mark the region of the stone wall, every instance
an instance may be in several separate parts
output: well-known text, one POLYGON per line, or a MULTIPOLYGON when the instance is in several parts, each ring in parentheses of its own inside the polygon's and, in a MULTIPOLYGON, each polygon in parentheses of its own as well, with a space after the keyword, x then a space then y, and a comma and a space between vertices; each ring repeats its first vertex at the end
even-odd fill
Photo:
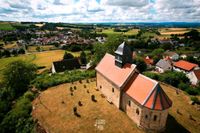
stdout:
POLYGON ((98 71, 96 76, 97 78, 97 87, 106 97, 108 101, 112 103, 119 108, 120 102, 120 93, 119 88, 118 88, 113 84, 110 82, 105 78, 104 78, 98 71))
POLYGON ((137 102, 126 94, 124 92, 123 97, 122 107, 123 109, 127 114, 138 126, 139 127, 145 130, 155 132, 159 132, 164 130, 166 125, 166 122, 168 114, 168 110, 159 111, 155 110, 152 110, 142 106, 137 102))

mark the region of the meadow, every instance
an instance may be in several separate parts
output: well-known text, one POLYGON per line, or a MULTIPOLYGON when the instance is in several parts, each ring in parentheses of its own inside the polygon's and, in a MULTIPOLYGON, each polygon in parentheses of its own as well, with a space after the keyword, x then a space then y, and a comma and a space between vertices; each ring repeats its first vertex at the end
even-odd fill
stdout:
POLYGON ((105 33, 103 34, 112 35, 117 35, 121 34, 129 36, 132 35, 136 35, 138 33, 139 29, 132 29, 126 32, 115 32, 113 28, 108 28, 110 29, 103 29, 102 32, 97 32, 100 34, 105 33))
POLYGON ((15 29, 10 23, 6 22, 0 22, 0 30, 15 30, 15 29))

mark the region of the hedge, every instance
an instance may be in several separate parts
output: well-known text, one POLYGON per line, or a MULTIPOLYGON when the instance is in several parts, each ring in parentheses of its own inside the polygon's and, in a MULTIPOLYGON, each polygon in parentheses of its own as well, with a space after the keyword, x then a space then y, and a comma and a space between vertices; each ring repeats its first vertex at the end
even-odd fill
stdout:
POLYGON ((91 78, 95 77, 96 73, 95 74, 95 70, 89 70, 83 71, 77 70, 74 70, 70 71, 66 71, 63 73, 59 73, 53 74, 51 75, 47 73, 37 76, 37 78, 33 81, 33 85, 34 84, 36 88, 44 90, 42 89, 48 89, 46 88, 50 87, 64 83, 72 82, 85 79, 91 78))

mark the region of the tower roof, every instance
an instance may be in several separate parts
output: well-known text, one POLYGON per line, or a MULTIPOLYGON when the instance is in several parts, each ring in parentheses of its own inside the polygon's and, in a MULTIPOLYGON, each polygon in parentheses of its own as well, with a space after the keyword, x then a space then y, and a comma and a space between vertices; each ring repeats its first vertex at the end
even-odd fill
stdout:
POLYGON ((122 42, 124 43, 120 44, 115 52, 116 54, 123 55, 125 48, 126 44, 125 46, 125 42, 122 42))

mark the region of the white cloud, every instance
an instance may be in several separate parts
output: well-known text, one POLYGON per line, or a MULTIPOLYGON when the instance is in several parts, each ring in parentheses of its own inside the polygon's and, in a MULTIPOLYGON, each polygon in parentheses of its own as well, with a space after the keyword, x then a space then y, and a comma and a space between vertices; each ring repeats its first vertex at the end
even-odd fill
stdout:
POLYGON ((200 0, 156 0, 153 2, 148 2, 151 0, 100 0, 100 2, 96 0, 12 0, 14 1, 0 0, 0 20, 25 21, 42 21, 65 22, 103 22, 107 21, 108 22, 112 21, 123 22, 148 21, 200 21, 200 0))

